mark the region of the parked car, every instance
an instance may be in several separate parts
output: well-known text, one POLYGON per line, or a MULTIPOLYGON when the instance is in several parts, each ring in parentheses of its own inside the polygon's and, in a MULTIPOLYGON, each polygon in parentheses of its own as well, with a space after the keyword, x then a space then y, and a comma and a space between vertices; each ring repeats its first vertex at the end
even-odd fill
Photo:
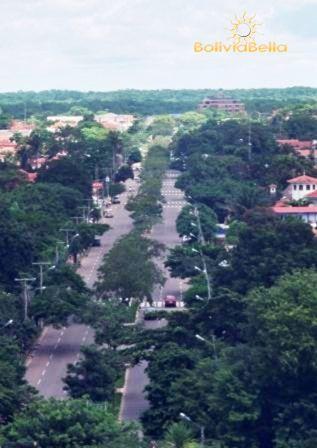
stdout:
POLYGON ((111 202, 112 200, 112 204, 120 204, 120 200, 118 196, 113 196, 111 202))
POLYGON ((93 241, 93 244, 91 244, 95 247, 100 247, 101 245, 101 238, 99 237, 95 237, 93 241))
POLYGON ((168 295, 164 297, 164 305, 166 308, 168 307, 172 308, 171 307, 175 308, 177 305, 177 298, 173 295, 168 295))
POLYGON ((107 209, 104 213, 104 217, 107 218, 113 218, 114 215, 113 214, 112 209, 107 209))

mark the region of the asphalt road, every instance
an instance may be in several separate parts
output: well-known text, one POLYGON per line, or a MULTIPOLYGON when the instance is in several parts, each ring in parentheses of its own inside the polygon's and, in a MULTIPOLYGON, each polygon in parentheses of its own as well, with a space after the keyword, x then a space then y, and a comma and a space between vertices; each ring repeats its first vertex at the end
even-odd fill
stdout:
MULTIPOLYGON (((167 254, 167 250, 182 242, 177 233, 175 224, 177 217, 185 203, 183 193, 174 186, 176 180, 177 172, 171 170, 166 173, 163 183, 162 192, 166 201, 163 210, 162 222, 154 226, 151 236, 154 239, 166 245, 166 251, 162 259, 158 260, 158 264, 163 271, 166 281, 163 288, 157 287, 154 292, 153 299, 156 301, 168 294, 172 294, 181 299, 183 291, 186 286, 179 279, 170 277, 168 272, 164 267, 164 260, 167 254)), ((147 366, 147 362, 143 362, 136 366, 127 369, 120 413, 120 419, 124 421, 131 421, 138 420, 142 414, 149 406, 144 393, 144 388, 148 383, 148 379, 145 370, 147 366)), ((145 328, 155 329, 165 325, 165 320, 159 321, 144 321, 145 328)))
MULTIPOLYGON (((37 389, 43 397, 65 398, 64 385, 62 378, 65 376, 68 363, 75 363, 79 357, 81 345, 93 343, 93 332, 90 328, 83 325, 72 325, 61 329, 55 329, 51 327, 46 327, 33 352, 26 363, 27 369, 25 377, 28 382, 37 389)), ((81 267, 77 270, 89 287, 93 286, 97 278, 97 272, 104 254, 109 251, 116 240, 131 230, 133 224, 128 212, 124 207, 127 201, 127 193, 124 193, 120 196, 122 204, 112 205, 112 209, 114 213, 114 218, 104 220, 113 227, 101 237, 101 247, 95 247, 90 249, 86 257, 81 260, 81 267)), ((131 185, 135 186, 135 182, 128 181, 127 186, 131 185)))

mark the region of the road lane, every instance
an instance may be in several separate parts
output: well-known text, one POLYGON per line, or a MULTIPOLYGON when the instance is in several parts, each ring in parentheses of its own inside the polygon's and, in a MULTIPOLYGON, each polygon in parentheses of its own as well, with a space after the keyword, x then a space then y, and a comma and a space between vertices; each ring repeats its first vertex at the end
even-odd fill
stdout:
MULTIPOLYGON (((46 397, 64 398, 65 394, 63 389, 64 385, 62 379, 66 374, 68 363, 74 363, 78 358, 81 345, 89 344, 93 342, 93 331, 89 328, 83 325, 75 324, 62 329, 55 329, 52 327, 46 327, 33 352, 27 361, 26 365, 27 369, 25 377, 28 382, 38 390, 40 394, 46 397)), ((92 287, 97 279, 98 268, 103 258, 104 254, 110 250, 116 240, 131 230, 133 226, 129 213, 125 208, 128 196, 127 191, 120 196, 121 200, 121 204, 111 205, 114 213, 114 218, 103 220, 113 227, 101 237, 101 246, 91 248, 86 257, 82 258, 80 267, 77 271, 84 279, 88 287, 92 287)), ((129 180, 126 185, 136 187, 136 182, 129 180)))
MULTIPOLYGON (((164 261, 169 251, 167 250, 182 242, 176 230, 176 221, 177 217, 185 203, 183 193, 179 190, 175 188, 175 183, 178 173, 171 170, 167 172, 162 184, 162 193, 166 202, 163 208, 162 221, 154 226, 150 237, 166 245, 166 250, 161 258, 156 261, 166 277, 166 281, 163 288, 159 286, 154 289, 153 298, 156 301, 168 294, 172 294, 181 299, 184 290, 186 286, 180 279, 170 277, 169 272, 164 266, 164 261)), ((148 382, 148 378, 145 371, 148 364, 144 361, 136 366, 127 369, 120 412, 120 420, 125 421, 133 421, 138 420, 149 405, 144 393, 144 389, 148 382)), ((154 330, 163 326, 167 323, 163 320, 158 321, 144 321, 145 328, 154 330)))

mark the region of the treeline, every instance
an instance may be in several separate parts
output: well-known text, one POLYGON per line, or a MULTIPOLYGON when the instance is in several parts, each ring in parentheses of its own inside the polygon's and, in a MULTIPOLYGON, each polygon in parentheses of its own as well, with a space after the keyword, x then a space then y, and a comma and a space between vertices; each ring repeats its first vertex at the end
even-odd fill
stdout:
POLYGON ((222 93, 227 96, 244 101, 249 111, 268 112, 288 105, 302 103, 316 103, 317 89, 308 87, 292 87, 283 89, 245 89, 223 90, 210 89, 184 90, 150 90, 146 91, 134 90, 126 90, 110 92, 85 92, 52 90, 40 92, 17 92, 0 94, 0 108, 6 113, 18 118, 29 117, 33 115, 38 115, 42 116, 66 113, 74 106, 84 107, 94 112, 106 110, 116 113, 127 113, 145 115, 149 115, 169 113, 177 114, 196 109, 199 102, 207 95, 215 95, 222 93))
MULTIPOLYGON (((190 287, 185 295, 188 313, 174 313, 169 318, 169 325, 153 334, 146 332, 139 339, 138 356, 148 361, 149 384, 146 388, 151 407, 142 418, 146 433, 158 438, 174 423, 180 426, 181 416, 187 415, 187 425, 199 439, 199 429, 204 428, 206 446, 226 448, 309 448, 316 445, 317 410, 315 397, 317 392, 316 371, 317 341, 314 322, 317 316, 315 287, 316 283, 317 243, 310 226, 299 220, 287 219, 283 221, 271 214, 268 208, 272 200, 266 186, 271 182, 277 183, 281 192, 287 178, 301 173, 305 165, 308 173, 316 175, 312 165, 291 153, 283 153, 276 147, 271 128, 260 124, 251 124, 251 152, 249 144, 250 130, 247 123, 234 121, 218 122, 211 121, 198 130, 177 136, 172 146, 173 155, 184 171, 177 183, 184 190, 190 204, 180 215, 177 224, 180 234, 186 235, 186 242, 172 250, 167 263, 172 275, 190 279, 190 287), (216 220, 230 225, 228 239, 224 245, 217 243, 215 236, 216 220)), ((180 427, 183 438, 182 447, 187 446, 188 434, 180 427)))

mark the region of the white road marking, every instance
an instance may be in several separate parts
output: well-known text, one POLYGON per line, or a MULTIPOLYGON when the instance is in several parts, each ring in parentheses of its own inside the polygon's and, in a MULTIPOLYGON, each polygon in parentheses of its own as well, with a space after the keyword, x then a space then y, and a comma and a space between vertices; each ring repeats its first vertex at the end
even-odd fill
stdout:
POLYGON ((42 380, 43 379, 39 379, 37 383, 38 386, 41 382, 42 380))
POLYGON ((50 365, 50 361, 49 360, 46 364, 46 368, 47 367, 50 365))
POLYGON ((49 358, 51 361, 54 355, 52 354, 50 354, 49 358))
POLYGON ((45 376, 46 372, 46 370, 45 368, 42 372, 42 376, 45 376))

